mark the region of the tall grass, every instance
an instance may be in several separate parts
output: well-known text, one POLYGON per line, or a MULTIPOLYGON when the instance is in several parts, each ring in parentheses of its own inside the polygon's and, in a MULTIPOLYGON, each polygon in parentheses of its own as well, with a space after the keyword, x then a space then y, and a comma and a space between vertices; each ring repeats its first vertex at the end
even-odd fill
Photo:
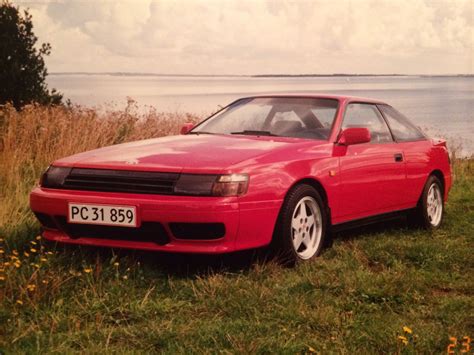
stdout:
POLYGON ((144 112, 139 109, 133 101, 129 100, 127 107, 123 110, 98 110, 77 106, 68 108, 56 107, 28 106, 18 113, 12 106, 0 107, 0 199, 2 207, 0 211, 0 230, 4 235, 17 234, 18 226, 32 227, 36 224, 28 212, 28 193, 38 180, 41 174, 53 160, 76 153, 113 144, 174 134, 178 134, 183 122, 197 122, 198 117, 187 114, 157 112, 153 107, 144 112))
POLYGON ((454 163, 456 179, 446 208, 447 212, 442 228, 432 232, 408 229, 402 221, 360 229, 336 235, 334 246, 315 261, 290 270, 268 262, 252 259, 250 254, 242 253, 226 258, 195 257, 71 247, 55 249, 45 244, 38 235, 39 227, 28 208, 28 194, 46 167, 54 159, 101 146, 176 133, 183 122, 197 120, 195 116, 159 113, 152 110, 140 114, 132 102, 126 110, 106 112, 83 108, 47 108, 32 106, 18 112, 7 106, 0 112, 0 353, 97 353, 101 352, 170 353, 402 353, 445 353, 451 337, 458 338, 456 352, 461 350, 464 336, 474 337, 474 258, 474 160, 459 160, 454 163))

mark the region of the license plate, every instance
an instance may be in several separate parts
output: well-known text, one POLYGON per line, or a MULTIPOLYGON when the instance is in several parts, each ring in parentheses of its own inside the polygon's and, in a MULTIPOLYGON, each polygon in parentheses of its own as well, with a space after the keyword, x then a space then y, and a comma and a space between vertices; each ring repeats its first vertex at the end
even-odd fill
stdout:
POLYGON ((109 225, 129 227, 137 227, 136 206, 124 206, 102 205, 89 204, 69 203, 68 214, 68 222, 71 223, 85 224, 104 225, 109 225))

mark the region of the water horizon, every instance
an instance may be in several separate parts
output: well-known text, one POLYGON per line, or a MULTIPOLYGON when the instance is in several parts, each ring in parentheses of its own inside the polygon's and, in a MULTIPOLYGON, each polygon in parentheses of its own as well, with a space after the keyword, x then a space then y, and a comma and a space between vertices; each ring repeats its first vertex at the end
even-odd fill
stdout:
POLYGON ((372 74, 364 75, 328 74, 314 75, 306 74, 297 76, 260 74, 251 76, 181 75, 169 75, 142 73, 57 73, 48 75, 47 82, 50 88, 55 88, 64 94, 65 99, 69 99, 72 103, 90 107, 111 107, 122 110, 127 104, 127 100, 131 98, 144 110, 152 106, 158 111, 169 112, 192 113, 204 118, 218 109, 243 96, 290 93, 297 94, 320 93, 366 97, 382 100, 392 105, 407 116, 431 136, 441 136, 457 146, 462 146, 463 155, 474 154, 474 75, 386 75, 372 74))

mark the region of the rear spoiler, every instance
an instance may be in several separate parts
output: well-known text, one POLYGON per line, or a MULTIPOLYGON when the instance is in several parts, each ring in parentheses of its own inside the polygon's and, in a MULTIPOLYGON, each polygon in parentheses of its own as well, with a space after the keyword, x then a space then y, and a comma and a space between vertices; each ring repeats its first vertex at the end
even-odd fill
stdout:
POLYGON ((447 141, 445 139, 439 138, 433 138, 432 141, 433 145, 436 146, 444 146, 447 150, 447 141))
POLYGON ((439 147, 444 147, 445 151, 446 151, 449 163, 451 164, 451 155, 448 149, 446 139, 438 138, 433 138, 432 141, 433 145, 439 147))

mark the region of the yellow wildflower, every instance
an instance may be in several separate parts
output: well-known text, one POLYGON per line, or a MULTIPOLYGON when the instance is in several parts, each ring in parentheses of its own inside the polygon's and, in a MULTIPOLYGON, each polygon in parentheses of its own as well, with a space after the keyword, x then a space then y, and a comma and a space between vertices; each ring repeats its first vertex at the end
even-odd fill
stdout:
POLYGON ((32 248, 31 247, 30 252, 35 253, 38 251, 34 248, 32 248))
POLYGON ((36 285, 32 284, 28 285, 27 286, 28 291, 32 292, 35 291, 36 287, 36 285))
POLYGON ((10 262, 6 262, 2 265, 7 266, 11 265, 11 263, 10 262))
POLYGON ((49 282, 46 280, 42 280, 43 285, 44 284, 47 284, 49 282))
POLYGON ((90 268, 84 268, 84 272, 87 273, 91 273, 92 271, 92 269, 90 268))
POLYGON ((16 303, 20 305, 23 305, 23 301, 19 300, 16 300, 16 303))
POLYGON ((14 265, 17 269, 18 268, 21 266, 21 263, 19 262, 15 262, 14 265))
POLYGON ((30 242, 32 245, 36 245, 38 244, 34 241, 30 241, 30 242))
POLYGON ((41 241, 41 237, 39 234, 35 239, 39 241, 40 239, 41 241))
POLYGON ((53 255, 53 252, 49 251, 45 253, 48 255, 53 255))
POLYGON ((17 250, 14 250, 12 251, 13 255, 18 256, 19 255, 17 250))
POLYGON ((4 276, 0 276, 0 281, 5 281, 5 277, 4 276))
POLYGON ((0 254, 4 254, 6 252, 2 249, 0 249, 0 254))
POLYGON ((404 345, 407 345, 408 343, 408 341, 406 337, 402 336, 398 336, 398 339, 402 341, 404 345))
POLYGON ((118 261, 117 263, 116 261, 113 265, 116 267, 120 266, 119 265, 118 261))
POLYGON ((408 328, 410 327, 404 326, 403 329, 404 332, 410 334, 414 333, 412 331, 412 329, 408 328))
POLYGON ((29 257, 31 255, 29 253, 25 251, 24 254, 25 257, 29 257))
POLYGON ((45 262, 48 260, 46 258, 42 257, 40 259, 41 262, 45 262))
POLYGON ((38 269, 40 268, 40 265, 38 264, 34 264, 33 266, 38 269))
POLYGON ((127 280, 128 278, 127 274, 126 276, 125 274, 123 277, 124 280, 127 280))

